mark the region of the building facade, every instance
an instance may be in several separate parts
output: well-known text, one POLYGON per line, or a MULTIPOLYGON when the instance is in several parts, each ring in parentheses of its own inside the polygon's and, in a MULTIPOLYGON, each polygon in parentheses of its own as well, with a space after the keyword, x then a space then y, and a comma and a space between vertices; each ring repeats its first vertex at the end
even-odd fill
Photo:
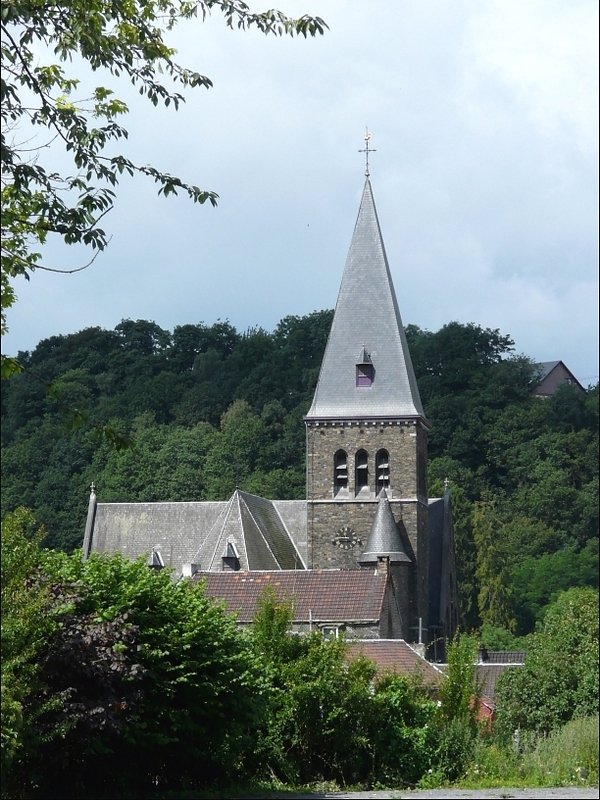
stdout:
MULTIPOLYGON (((456 585, 450 495, 430 500, 427 485, 427 441, 430 425, 423 410, 377 216, 371 184, 367 177, 342 279, 331 328, 313 400, 304 420, 306 431, 306 501, 270 501, 237 489, 228 501, 180 503, 100 503, 92 491, 84 540, 84 557, 91 552, 120 552, 132 558, 147 554, 150 564, 169 567, 176 577, 231 572, 224 584, 237 587, 231 596, 240 598, 239 587, 256 586, 261 572, 308 570, 315 574, 308 580, 271 582, 289 594, 289 586, 296 586, 295 606, 305 608, 318 603, 319 585, 325 597, 332 587, 330 572, 358 571, 383 577, 385 603, 368 624, 384 638, 402 639, 424 645, 450 637, 457 625, 456 585)), ((327 625, 350 631, 358 624, 356 619, 327 619, 327 625)))

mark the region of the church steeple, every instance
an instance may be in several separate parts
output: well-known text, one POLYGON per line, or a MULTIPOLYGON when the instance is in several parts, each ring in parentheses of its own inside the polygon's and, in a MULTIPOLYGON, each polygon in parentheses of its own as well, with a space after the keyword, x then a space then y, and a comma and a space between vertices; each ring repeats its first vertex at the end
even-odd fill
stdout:
POLYGON ((374 418, 425 418, 393 285, 380 229, 370 181, 367 177, 340 288, 333 321, 313 401, 306 419, 374 418))
POLYGON ((423 410, 386 255, 368 174, 343 274, 333 321, 312 404, 306 418, 307 535, 309 567, 359 569, 361 564, 388 558, 392 573, 407 573, 398 584, 398 599, 404 609, 404 636, 427 614, 428 590, 428 531, 427 438, 429 426, 423 410), (361 554, 358 542, 368 541, 367 550, 361 554))

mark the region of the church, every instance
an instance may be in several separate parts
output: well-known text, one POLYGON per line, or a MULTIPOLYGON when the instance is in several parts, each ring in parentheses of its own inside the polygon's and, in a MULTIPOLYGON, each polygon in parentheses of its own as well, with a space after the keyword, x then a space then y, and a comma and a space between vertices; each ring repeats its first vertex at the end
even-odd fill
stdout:
POLYGON ((382 238, 368 170, 314 398, 303 420, 306 432, 306 499, 273 501, 236 489, 228 501, 217 502, 102 503, 92 489, 84 537, 84 558, 92 552, 121 553, 133 559, 145 554, 151 568, 169 568, 175 577, 204 582, 207 594, 222 599, 241 624, 249 624, 266 585, 292 604, 294 630, 322 630, 325 635, 343 634, 349 639, 396 639, 415 644, 433 660, 457 628, 456 576, 450 492, 439 498, 427 497, 427 441, 430 428, 421 401, 382 238))

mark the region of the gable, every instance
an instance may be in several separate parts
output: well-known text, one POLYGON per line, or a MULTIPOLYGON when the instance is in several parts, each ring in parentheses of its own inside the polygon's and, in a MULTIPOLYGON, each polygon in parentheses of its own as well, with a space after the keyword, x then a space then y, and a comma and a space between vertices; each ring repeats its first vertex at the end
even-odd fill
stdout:
POLYGON ((582 391, 586 390, 561 360, 557 361, 542 362, 536 365, 539 371, 539 380, 532 392, 533 396, 547 397, 552 396, 557 390, 560 385, 567 383, 578 388, 582 391))

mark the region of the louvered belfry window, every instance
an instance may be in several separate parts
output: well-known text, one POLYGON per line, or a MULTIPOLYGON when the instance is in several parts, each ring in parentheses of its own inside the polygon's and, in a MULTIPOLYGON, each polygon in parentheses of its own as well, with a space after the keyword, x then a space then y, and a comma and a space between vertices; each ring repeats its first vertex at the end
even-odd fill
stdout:
POLYGON ((376 459, 376 469, 377 495, 384 489, 388 490, 390 482, 390 471, 389 454, 387 450, 382 449, 377 452, 376 459))
POLYGON ((355 464, 355 482, 356 490, 359 491, 360 489, 369 485, 368 464, 368 453, 364 450, 360 450, 356 453, 355 464))
POLYGON ((334 454, 334 489, 336 492, 347 487, 348 483, 347 454, 344 450, 340 449, 334 454))

